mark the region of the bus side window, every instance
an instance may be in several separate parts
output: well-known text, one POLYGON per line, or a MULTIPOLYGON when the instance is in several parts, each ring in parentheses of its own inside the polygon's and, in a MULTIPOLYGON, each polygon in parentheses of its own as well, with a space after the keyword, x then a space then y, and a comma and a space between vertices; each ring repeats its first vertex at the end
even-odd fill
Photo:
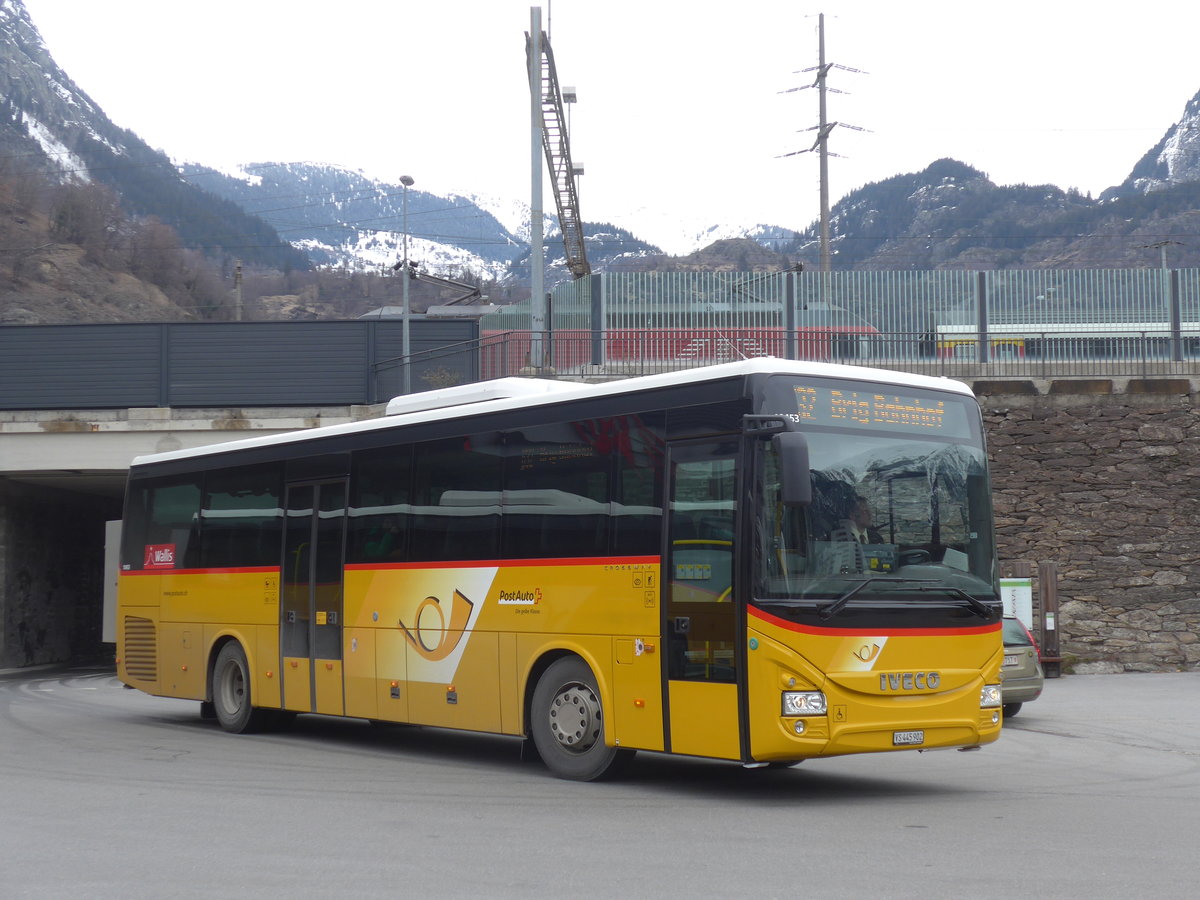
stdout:
POLYGON ((275 565, 279 562, 283 515, 281 504, 282 479, 279 466, 245 468, 213 473, 206 478, 204 501, 201 512, 200 565, 205 568, 214 568, 275 565))
POLYGON ((145 539, 149 529, 150 506, 152 498, 152 489, 144 482, 133 482, 128 487, 123 517, 121 544, 121 568, 127 571, 141 569, 144 559, 144 548, 148 543, 145 539))
POLYGON ((505 454, 502 555, 506 558, 555 558, 600 556, 608 553, 613 461, 611 442, 595 440, 592 432, 578 422, 520 428, 504 435, 505 454))
POLYGON ((661 414, 645 413, 639 416, 620 417, 619 421, 629 438, 617 451, 612 525, 613 531, 612 541, 614 555, 657 555, 661 552, 662 526, 664 447, 663 436, 665 423, 661 414))
POLYGON ((413 513, 410 531, 410 558, 430 561, 495 559, 499 557, 500 542, 501 450, 495 434, 468 436, 418 445, 414 450, 413 513))
POLYGON ((348 523, 347 561, 351 563, 402 561, 408 560, 408 537, 411 531, 411 482, 412 452, 409 446, 359 452, 354 457, 351 495, 348 523))
POLYGON ((201 487, 201 475, 185 480, 157 479, 143 483, 130 491, 128 519, 132 522, 123 539, 123 565, 128 571, 149 568, 174 569, 199 566, 199 538, 201 487))

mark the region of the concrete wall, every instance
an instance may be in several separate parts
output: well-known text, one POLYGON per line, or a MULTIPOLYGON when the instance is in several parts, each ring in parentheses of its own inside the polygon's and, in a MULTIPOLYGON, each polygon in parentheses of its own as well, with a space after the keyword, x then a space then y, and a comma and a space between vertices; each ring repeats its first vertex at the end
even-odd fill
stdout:
POLYGON ((120 516, 120 501, 51 488, 29 486, 0 479, 0 668, 26 666, 67 661, 88 661, 100 658, 106 649, 101 645, 104 521, 120 516))
POLYGON ((991 450, 1000 557, 1004 563, 1056 563, 1058 569, 1059 629, 1065 671, 1088 672, 1154 671, 1200 668, 1200 398, 1186 382, 1131 382, 1115 394, 1109 381, 1057 382, 1049 393, 1010 393, 1021 385, 993 385, 982 399, 991 450))

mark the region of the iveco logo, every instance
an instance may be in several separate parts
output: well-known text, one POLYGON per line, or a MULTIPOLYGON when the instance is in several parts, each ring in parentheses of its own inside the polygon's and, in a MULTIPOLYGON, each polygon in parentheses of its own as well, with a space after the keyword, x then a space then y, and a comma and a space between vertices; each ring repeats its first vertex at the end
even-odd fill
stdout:
POLYGON ((936 672, 904 672, 902 673, 880 673, 880 691, 885 692, 931 690, 936 689, 940 683, 940 674, 936 672))

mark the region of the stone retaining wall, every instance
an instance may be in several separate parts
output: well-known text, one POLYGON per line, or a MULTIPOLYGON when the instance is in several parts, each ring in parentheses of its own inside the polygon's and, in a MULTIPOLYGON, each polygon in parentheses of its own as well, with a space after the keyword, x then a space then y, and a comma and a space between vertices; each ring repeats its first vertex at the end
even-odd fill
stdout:
POLYGON ((998 546, 1002 564, 1025 563, 1053 562, 1058 566, 1059 630, 1064 671, 1085 672, 1200 670, 1200 396, 1189 391, 1169 393, 1129 389, 1120 394, 1104 393, 1093 381, 1047 394, 1009 393, 994 383, 981 397, 992 460, 998 546))

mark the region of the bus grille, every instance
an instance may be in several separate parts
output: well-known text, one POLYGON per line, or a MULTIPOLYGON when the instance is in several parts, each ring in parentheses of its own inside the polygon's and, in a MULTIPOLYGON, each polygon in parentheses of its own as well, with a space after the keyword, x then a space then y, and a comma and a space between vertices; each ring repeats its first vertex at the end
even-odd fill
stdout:
POLYGON ((140 680, 153 681, 157 679, 156 637, 154 622, 149 619, 134 617, 126 617, 124 636, 124 661, 126 672, 129 676, 140 680))

